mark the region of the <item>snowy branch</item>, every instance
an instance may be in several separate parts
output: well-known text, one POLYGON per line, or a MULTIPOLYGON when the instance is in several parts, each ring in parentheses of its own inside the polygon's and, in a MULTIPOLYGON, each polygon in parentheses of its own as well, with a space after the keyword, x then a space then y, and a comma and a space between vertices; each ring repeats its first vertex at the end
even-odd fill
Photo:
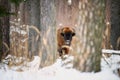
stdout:
POLYGON ((102 53, 115 54, 116 54, 120 55, 120 50, 114 50, 106 49, 102 49, 102 53))

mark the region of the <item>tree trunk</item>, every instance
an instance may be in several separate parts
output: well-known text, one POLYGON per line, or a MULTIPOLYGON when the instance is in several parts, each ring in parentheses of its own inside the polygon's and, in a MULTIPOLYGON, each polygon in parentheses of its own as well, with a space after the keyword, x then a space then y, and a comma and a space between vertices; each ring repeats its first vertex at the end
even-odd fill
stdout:
POLYGON ((55 7, 54 0, 40 0, 40 23, 41 27, 40 28, 41 35, 40 54, 41 58, 42 56, 41 67, 42 67, 46 65, 49 65, 54 62, 56 53, 57 49, 56 51, 56 43, 57 45, 56 40, 56 33, 55 18, 55 14, 56 16, 55 11, 55 7))
MULTIPOLYGON (((103 49, 113 49, 112 45, 111 44, 110 38, 111 34, 111 20, 110 22, 111 13, 110 8, 111 10, 110 6, 111 8, 110 4, 111 6, 110 2, 111 4, 110 0, 106 0, 105 3, 105 27, 103 35, 102 48, 103 49)), ((106 57, 110 57, 111 55, 112 54, 108 54, 104 53, 104 54, 106 57)))
POLYGON ((101 53, 102 34, 103 28, 105 26, 104 23, 104 12, 105 14, 104 9, 105 9, 104 0, 79 0, 78 4, 79 10, 78 23, 77 23, 75 28, 76 32, 76 36, 73 41, 73 50, 72 54, 75 55, 75 62, 74 67, 80 70, 81 71, 93 71, 95 72, 100 71, 100 67, 101 53))
MULTIPOLYGON (((27 17, 27 21, 28 25, 36 27, 39 31, 40 29, 40 0, 28 0, 26 3, 27 7, 26 5, 27 9, 26 12, 29 13, 25 16, 27 17)), ((30 28, 29 33, 29 53, 33 54, 34 55, 38 55, 39 53, 39 48, 40 44, 39 46, 40 40, 37 40, 36 42, 36 38, 37 34, 35 30, 30 28)))
MULTIPOLYGON (((0 59, 5 57, 9 52, 9 50, 8 50, 10 45, 9 38, 9 25, 10 27, 9 20, 9 15, 5 16, 0 18, 0 25, 1 29, 0 34, 0 59)), ((10 9, 10 5, 9 0, 0 0, 0 6, 4 7, 7 11, 8 13, 10 9)))
POLYGON ((28 33, 29 35, 28 30, 29 32, 28 27, 26 24, 27 24, 26 17, 27 17, 26 15, 26 11, 25 11, 26 9, 25 4, 26 4, 25 2, 21 2, 20 4, 19 2, 19 6, 14 5, 16 4, 11 4, 11 12, 16 12, 16 15, 11 15, 10 20, 10 54, 17 57, 17 58, 22 57, 26 58, 27 60, 28 56, 28 33))
POLYGON ((111 34, 110 39, 113 49, 117 49, 117 45, 119 45, 120 45, 120 41, 119 42, 119 44, 117 44, 117 40, 119 40, 120 35, 120 25, 119 27, 120 23, 120 0, 110 0, 111 4, 110 2, 111 6, 110 4, 111 8, 111 11, 110 9, 111 13, 111 18, 110 16, 111 24, 111 34))

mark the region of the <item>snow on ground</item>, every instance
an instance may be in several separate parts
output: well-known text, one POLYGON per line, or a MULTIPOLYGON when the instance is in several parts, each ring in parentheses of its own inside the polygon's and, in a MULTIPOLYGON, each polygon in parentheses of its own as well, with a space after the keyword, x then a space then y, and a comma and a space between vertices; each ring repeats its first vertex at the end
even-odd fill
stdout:
POLYGON ((33 67, 33 65, 37 65, 35 63, 36 63, 40 64, 36 61, 40 61, 35 59, 39 59, 38 57, 33 60, 34 64, 32 65, 31 63, 32 67, 31 69, 30 67, 30 69, 23 72, 20 72, 14 71, 8 68, 5 69, 1 68, 0 71, 0 80, 120 80, 120 78, 118 78, 116 74, 113 73, 112 69, 109 68, 103 69, 103 71, 97 73, 91 72, 92 73, 87 72, 83 72, 77 71, 78 70, 72 68, 72 65, 70 66, 63 65, 65 64, 71 60, 71 63, 68 63, 68 65, 72 64, 73 57, 72 56, 68 56, 70 57, 67 57, 67 59, 63 61, 61 59, 57 59, 55 63, 53 65, 37 70, 38 69, 31 70, 33 67))

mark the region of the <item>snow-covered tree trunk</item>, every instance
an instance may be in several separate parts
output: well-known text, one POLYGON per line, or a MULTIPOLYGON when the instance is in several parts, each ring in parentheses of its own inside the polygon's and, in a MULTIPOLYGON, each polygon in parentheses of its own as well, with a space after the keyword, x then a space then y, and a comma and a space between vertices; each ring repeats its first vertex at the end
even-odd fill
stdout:
POLYGON ((10 18, 10 54, 14 56, 20 57, 24 55, 25 56, 27 56, 28 52, 27 46, 25 45, 27 45, 27 41, 21 41, 28 37, 27 33, 26 35, 27 31, 26 33, 22 33, 25 32, 26 28, 26 26, 23 26, 23 18, 22 14, 23 14, 21 10, 23 6, 23 3, 18 3, 20 4, 16 6, 16 4, 11 4, 11 12, 14 12, 15 14, 16 15, 11 15, 10 18))
POLYGON ((54 0, 40 0, 40 23, 41 27, 40 28, 41 35, 40 44, 41 42, 40 47, 40 55, 42 58, 41 63, 41 67, 46 66, 44 65, 49 65, 54 62, 56 54, 57 49, 56 48, 56 43, 57 45, 56 41, 57 37, 56 39, 56 32, 55 19, 56 21, 55 17, 56 17, 55 11, 55 7, 54 0))

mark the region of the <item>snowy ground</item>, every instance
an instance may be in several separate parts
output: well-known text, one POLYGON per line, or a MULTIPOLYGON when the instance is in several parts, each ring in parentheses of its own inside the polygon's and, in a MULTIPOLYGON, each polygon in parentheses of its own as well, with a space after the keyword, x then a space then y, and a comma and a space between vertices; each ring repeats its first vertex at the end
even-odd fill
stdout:
MULTIPOLYGON (((57 59, 55 63, 52 65, 38 70, 37 71, 38 67, 35 63, 40 64, 38 63, 39 59, 40 58, 36 57, 35 58, 33 62, 34 63, 33 65, 31 61, 31 63, 29 63, 29 65, 31 64, 32 67, 22 72, 18 72, 13 69, 10 69, 6 66, 5 68, 7 69, 1 68, 0 71, 0 80, 120 80, 120 78, 118 78, 118 77, 114 72, 113 74, 113 70, 110 68, 102 68, 104 69, 100 72, 96 73, 91 72, 93 73, 88 73, 77 71, 77 70, 72 68, 73 65, 72 64, 64 65, 65 63, 71 61, 69 60, 73 60, 73 58, 71 55, 69 58, 64 61, 60 60, 62 59, 57 59), (36 65, 37 67, 34 66, 36 65), (34 67, 35 69, 32 68, 34 67)), ((102 65, 104 64, 105 66, 104 62, 102 65)))

